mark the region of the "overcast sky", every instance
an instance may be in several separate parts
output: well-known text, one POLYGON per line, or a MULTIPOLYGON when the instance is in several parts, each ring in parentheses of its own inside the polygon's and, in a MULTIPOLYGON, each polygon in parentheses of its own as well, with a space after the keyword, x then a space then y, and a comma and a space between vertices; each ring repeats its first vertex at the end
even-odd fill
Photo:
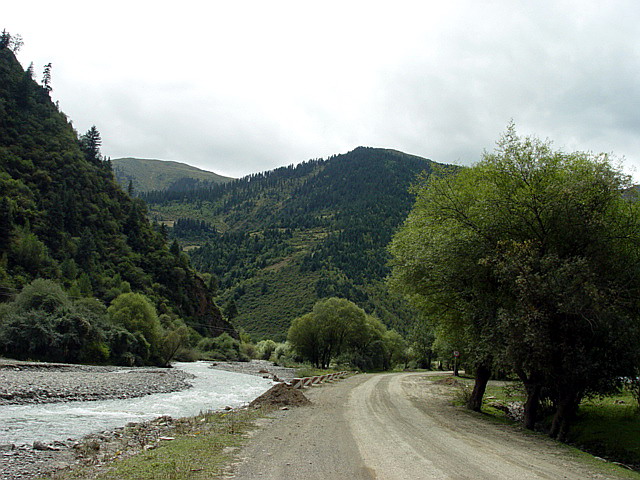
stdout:
POLYGON ((52 62, 52 96, 82 134, 95 124, 103 136, 103 153, 113 158, 128 156, 178 161, 234 177, 343 152, 361 145, 392 148, 445 163, 469 164, 479 160, 484 150, 491 150, 511 118, 519 133, 552 139, 556 147, 568 150, 605 151, 625 158, 625 169, 640 180, 640 154, 640 4, 636 1, 513 1, 266 1, 46 1, 23 0, 3 3, 1 28, 23 37, 24 45, 17 56, 25 68, 32 61, 39 81, 44 64, 52 62))

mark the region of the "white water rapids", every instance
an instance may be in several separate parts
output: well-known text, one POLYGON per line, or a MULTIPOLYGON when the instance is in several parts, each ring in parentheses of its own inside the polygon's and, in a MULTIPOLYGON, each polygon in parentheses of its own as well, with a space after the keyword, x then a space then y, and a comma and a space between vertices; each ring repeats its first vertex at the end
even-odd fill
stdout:
POLYGON ((237 407, 249 402, 269 389, 274 383, 270 380, 255 376, 211 369, 206 362, 179 363, 174 366, 195 375, 195 378, 188 380, 194 387, 178 392, 148 395, 139 398, 24 405, 12 405, 0 406, 0 444, 30 444, 36 440, 47 443, 81 437, 88 434, 123 426, 129 422, 137 422, 154 418, 164 415, 169 415, 175 418, 196 415, 202 412, 221 409, 226 406, 237 407))

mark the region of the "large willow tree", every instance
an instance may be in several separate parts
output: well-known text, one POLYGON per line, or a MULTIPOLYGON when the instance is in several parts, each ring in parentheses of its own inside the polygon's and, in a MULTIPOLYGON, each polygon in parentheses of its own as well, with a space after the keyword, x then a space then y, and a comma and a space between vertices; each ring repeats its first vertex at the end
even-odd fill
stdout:
POLYGON ((549 398, 556 407, 550 434, 563 439, 583 397, 610 392, 619 386, 619 378, 635 374, 639 356, 640 242, 640 209, 635 197, 627 192, 631 182, 606 154, 554 152, 549 143, 533 138, 519 138, 511 124, 492 153, 486 153, 481 161, 455 175, 430 176, 416 188, 417 200, 410 214, 390 246, 393 257, 392 285, 410 296, 432 321, 436 335, 445 335, 463 350, 476 372, 476 384, 470 407, 479 410, 486 383, 492 369, 514 371, 526 385, 525 425, 533 429, 540 398, 549 398))

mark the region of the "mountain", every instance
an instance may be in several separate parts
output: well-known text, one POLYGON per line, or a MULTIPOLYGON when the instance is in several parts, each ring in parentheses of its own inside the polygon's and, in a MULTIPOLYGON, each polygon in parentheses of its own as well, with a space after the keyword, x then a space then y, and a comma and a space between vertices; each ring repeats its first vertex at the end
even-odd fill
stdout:
MULTIPOLYGON (((213 185, 183 193, 159 191, 143 194, 153 219, 173 225, 170 234, 189 250, 193 264, 199 271, 210 273, 218 287, 220 301, 234 319, 233 323, 257 337, 269 336, 283 339, 292 319, 308 311, 318 299, 333 296, 345 297, 355 302, 396 330, 405 331, 415 314, 404 301, 388 292, 384 280, 389 272, 387 246, 394 231, 405 218, 413 203, 409 188, 421 173, 431 171, 435 163, 427 159, 402 153, 394 150, 360 147, 346 154, 315 160, 254 175, 220 185, 213 185)), ((440 166, 451 171, 454 166, 440 166)))
POLYGON ((80 138, 66 117, 51 100, 49 84, 39 85, 33 79, 32 68, 24 71, 5 41, 7 34, 3 33, 0 54, 0 301, 9 299, 35 278, 53 279, 76 297, 96 297, 107 304, 120 293, 129 291, 142 293, 152 300, 159 313, 181 319, 205 336, 234 330, 222 317, 207 287, 182 253, 169 250, 164 231, 148 222, 145 203, 126 195, 115 181, 109 160, 99 154, 99 132, 94 128, 80 138))
POLYGON ((112 159, 114 174, 117 182, 126 190, 131 182, 135 192, 146 192, 154 190, 174 190, 181 191, 195 188, 202 182, 215 183, 224 183, 234 179, 223 176, 179 162, 149 159, 125 158, 112 159))

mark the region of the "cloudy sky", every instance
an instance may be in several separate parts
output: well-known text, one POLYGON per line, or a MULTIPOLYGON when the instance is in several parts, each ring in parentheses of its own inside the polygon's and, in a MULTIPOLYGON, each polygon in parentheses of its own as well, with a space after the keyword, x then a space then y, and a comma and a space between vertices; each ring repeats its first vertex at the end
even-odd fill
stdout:
POLYGON ((511 118, 520 133, 552 139, 556 147, 569 150, 605 151, 624 158, 625 169, 640 180, 640 154, 640 6, 635 0, 437 1, 222 1, 22 1, 4 2, 1 28, 23 37, 24 45, 17 56, 26 68, 32 61, 39 80, 44 64, 52 62, 52 96, 81 133, 95 124, 103 136, 103 154, 116 158, 126 156, 180 161, 233 177, 348 151, 360 145, 392 148, 446 163, 470 164, 491 149, 511 118))

